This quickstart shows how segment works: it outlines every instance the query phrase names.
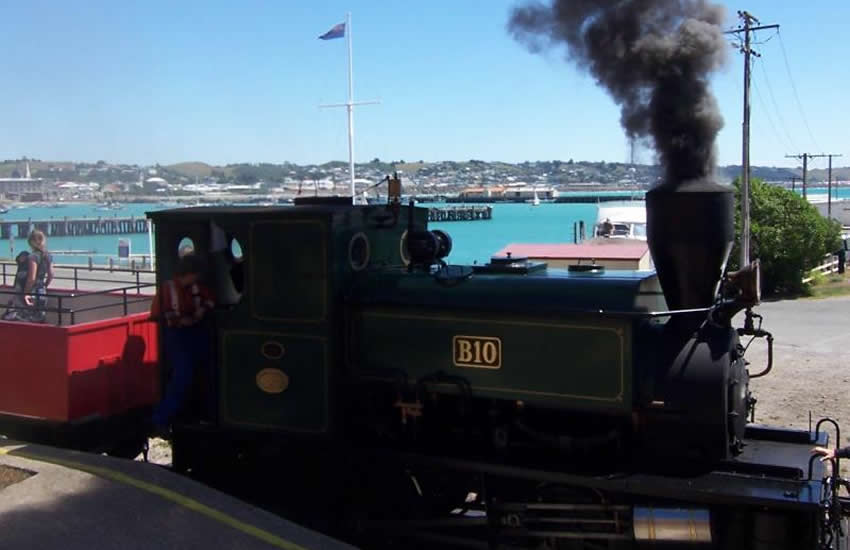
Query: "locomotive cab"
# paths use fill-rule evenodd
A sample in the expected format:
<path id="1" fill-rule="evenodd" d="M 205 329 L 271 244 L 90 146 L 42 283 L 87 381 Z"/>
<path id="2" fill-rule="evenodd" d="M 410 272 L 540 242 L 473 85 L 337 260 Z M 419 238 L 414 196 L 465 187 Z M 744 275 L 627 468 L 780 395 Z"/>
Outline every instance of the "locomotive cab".
<path id="1" fill-rule="evenodd" d="M 327 435 L 333 428 L 331 389 L 337 375 L 333 367 L 343 357 L 338 342 L 341 336 L 342 311 L 333 305 L 342 300 L 355 274 L 384 265 L 403 265 L 408 210 L 394 211 L 378 206 L 353 207 L 338 200 L 313 199 L 292 207 L 268 208 L 186 208 L 149 213 L 156 226 L 157 283 L 170 279 L 181 249 L 189 241 L 194 252 L 207 262 L 203 281 L 213 289 L 218 306 L 210 326 L 213 358 L 208 380 L 199 380 L 196 395 L 214 393 L 215 414 L 205 418 L 200 402 L 210 397 L 198 397 L 183 418 L 185 427 L 197 426 L 197 419 L 226 430 L 300 434 Z M 419 208 L 412 212 L 418 225 L 425 226 L 427 212 Z M 163 349 L 165 377 L 168 373 L 168 350 Z"/>

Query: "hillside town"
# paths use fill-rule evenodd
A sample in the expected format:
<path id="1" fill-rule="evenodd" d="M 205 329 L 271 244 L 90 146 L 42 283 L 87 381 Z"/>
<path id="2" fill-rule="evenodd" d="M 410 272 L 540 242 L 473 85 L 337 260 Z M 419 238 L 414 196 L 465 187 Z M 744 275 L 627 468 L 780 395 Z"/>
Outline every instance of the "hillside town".
<path id="1" fill-rule="evenodd" d="M 201 163 L 143 166 L 132 164 L 52 162 L 24 158 L 0 162 L 0 200 L 29 202 L 48 201 L 182 201 L 201 198 L 207 201 L 222 202 L 237 198 L 283 202 L 302 195 L 350 195 L 350 179 L 347 163 L 337 161 L 318 165 L 274 164 L 268 163 L 236 164 L 217 167 Z M 575 192 L 618 191 L 639 191 L 647 189 L 659 182 L 661 173 L 657 165 L 575 161 L 539 161 L 514 164 L 479 160 L 431 162 L 381 161 L 375 158 L 372 162 L 357 164 L 355 184 L 357 196 L 380 196 L 384 188 L 382 183 L 389 174 L 397 173 L 401 176 L 405 194 L 426 200 L 452 199 L 478 202 L 531 200 L 535 195 L 542 201 L 553 201 L 561 194 Z M 802 175 L 799 169 L 760 167 L 752 167 L 753 176 L 788 188 L 801 184 Z M 728 184 L 740 174 L 740 166 L 728 166 L 717 169 L 716 180 Z M 850 168 L 836 168 L 833 172 L 833 185 L 846 185 L 850 179 Z M 827 178 L 824 170 L 811 170 L 807 173 L 809 186 L 817 186 Z"/>

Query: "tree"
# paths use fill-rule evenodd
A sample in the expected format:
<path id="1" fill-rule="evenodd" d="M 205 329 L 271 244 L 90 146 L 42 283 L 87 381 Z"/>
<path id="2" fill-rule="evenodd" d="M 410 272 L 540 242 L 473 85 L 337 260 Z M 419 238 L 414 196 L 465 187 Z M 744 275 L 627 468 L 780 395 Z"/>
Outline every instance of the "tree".
<path id="1" fill-rule="evenodd" d="M 760 260 L 762 275 L 762 294 L 766 296 L 776 293 L 798 293 L 804 290 L 802 280 L 811 269 L 822 263 L 825 255 L 839 249 L 841 227 L 839 223 L 821 216 L 817 209 L 796 193 L 780 187 L 767 184 L 754 177 L 750 182 L 750 198 L 751 258 Z M 737 239 L 730 258 L 730 267 L 737 268 L 740 256 L 741 221 L 740 216 L 740 184 L 737 178 L 733 184 L 736 190 L 736 231 Z"/>

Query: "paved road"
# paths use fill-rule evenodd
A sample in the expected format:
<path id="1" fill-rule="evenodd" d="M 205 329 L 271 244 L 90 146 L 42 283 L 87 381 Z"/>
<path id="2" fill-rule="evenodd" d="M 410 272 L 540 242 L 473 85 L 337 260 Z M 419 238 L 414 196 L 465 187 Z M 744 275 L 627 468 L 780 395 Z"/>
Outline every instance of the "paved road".
<path id="1" fill-rule="evenodd" d="M 138 272 L 134 273 L 119 271 L 90 271 L 84 266 L 76 269 L 72 268 L 58 267 L 54 268 L 55 280 L 51 288 L 62 289 L 74 289 L 75 274 L 77 279 L 77 290 L 106 290 L 130 286 L 138 283 L 143 284 L 154 283 L 155 278 L 152 272 Z M 146 291 L 153 292 L 152 288 Z"/>
<path id="2" fill-rule="evenodd" d="M 49 550 L 88 550 L 102 548 L 129 550 L 204 550 L 217 548 L 253 550 L 348 550 L 352 547 L 300 526 L 158 466 L 103 456 L 4 440 L 0 446 L 0 464 L 7 469 L 16 468 L 36 474 L 3 489 L 0 501 L 0 548 L 35 548 Z"/>
<path id="3" fill-rule="evenodd" d="M 829 416 L 846 425 L 841 444 L 850 443 L 846 436 L 850 421 L 850 297 L 835 297 L 823 299 L 805 299 L 763 303 L 755 311 L 764 317 L 763 328 L 775 336 L 773 370 L 764 377 L 751 380 L 750 388 L 758 399 L 756 410 L 756 422 L 801 428 L 808 427 L 810 413 L 814 421 Z M 759 372 L 767 363 L 766 343 L 761 338 L 753 343 L 745 356 L 750 363 L 750 373 Z M 743 314 L 735 319 L 735 326 L 743 325 Z"/>
<path id="4" fill-rule="evenodd" d="M 764 317 L 763 328 L 774 334 L 776 348 L 790 348 L 809 351 L 813 353 L 836 353 L 844 351 L 850 352 L 850 295 L 832 298 L 788 300 L 762 303 L 755 311 Z M 734 319 L 738 325 L 743 323 L 743 313 Z"/>
<path id="5" fill-rule="evenodd" d="M 98 268 L 90 271 L 87 266 L 81 264 L 76 266 L 64 265 L 54 265 L 55 281 L 51 288 L 71 290 L 75 289 L 74 279 L 78 279 L 77 290 L 106 290 L 138 283 L 153 283 L 155 279 L 154 273 L 149 271 L 132 272 L 126 269 L 110 271 L 104 268 Z M 16 266 L 13 262 L 1 261 L 0 284 L 10 286 L 14 285 L 14 278 L 16 271 Z"/>

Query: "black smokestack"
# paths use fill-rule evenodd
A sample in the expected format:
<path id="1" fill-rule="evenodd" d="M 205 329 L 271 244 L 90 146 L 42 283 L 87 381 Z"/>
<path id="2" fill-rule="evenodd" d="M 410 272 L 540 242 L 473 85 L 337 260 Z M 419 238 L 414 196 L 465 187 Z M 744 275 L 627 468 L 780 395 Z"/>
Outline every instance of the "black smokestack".
<path id="1" fill-rule="evenodd" d="M 665 172 L 665 184 L 676 185 L 689 180 L 706 178 L 712 174 L 715 163 L 714 141 L 723 124 L 715 99 L 709 90 L 708 76 L 724 62 L 727 45 L 721 27 L 725 13 L 722 7 L 703 0 L 552 0 L 550 5 L 535 2 L 513 9 L 508 27 L 513 35 L 535 52 L 551 46 L 566 44 L 568 57 L 590 72 L 610 93 L 621 108 L 621 123 L 630 138 L 650 137 Z"/>

